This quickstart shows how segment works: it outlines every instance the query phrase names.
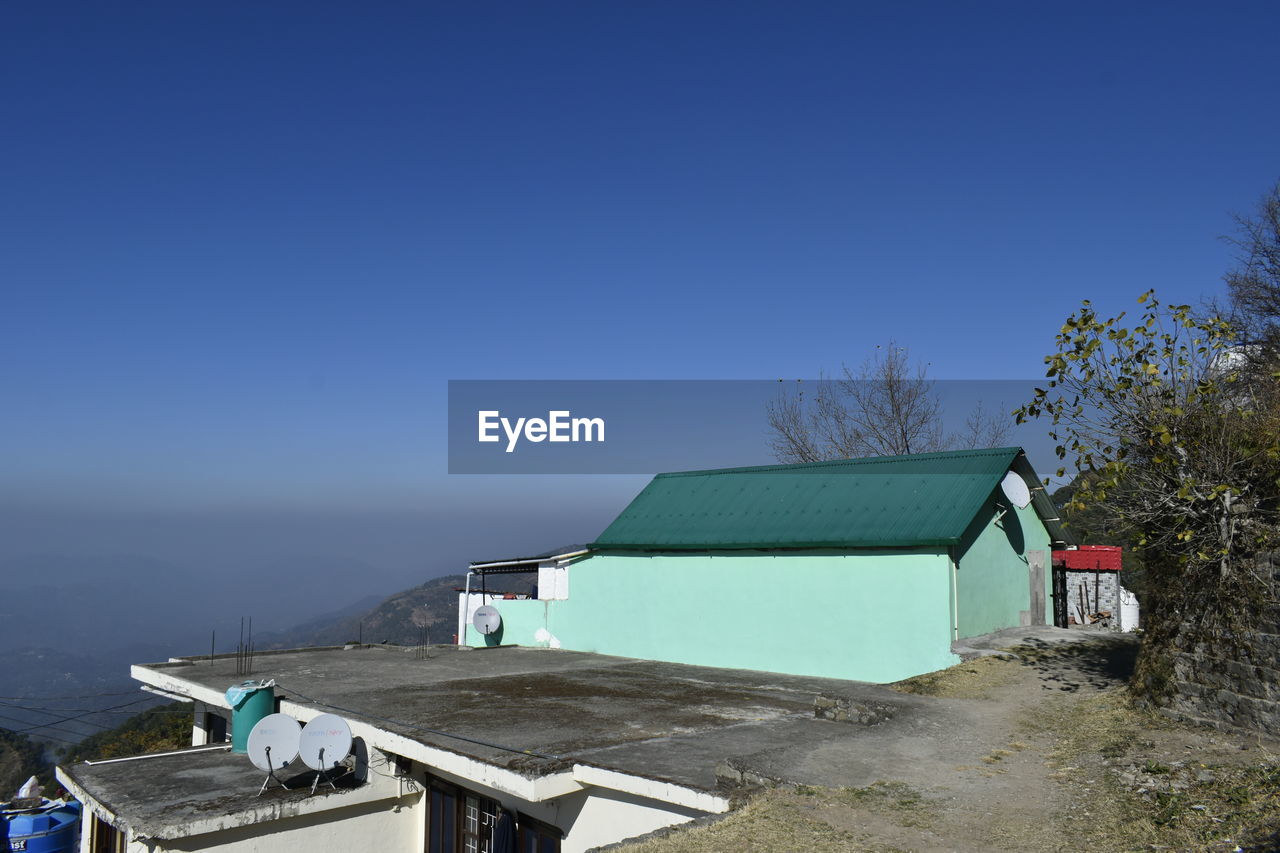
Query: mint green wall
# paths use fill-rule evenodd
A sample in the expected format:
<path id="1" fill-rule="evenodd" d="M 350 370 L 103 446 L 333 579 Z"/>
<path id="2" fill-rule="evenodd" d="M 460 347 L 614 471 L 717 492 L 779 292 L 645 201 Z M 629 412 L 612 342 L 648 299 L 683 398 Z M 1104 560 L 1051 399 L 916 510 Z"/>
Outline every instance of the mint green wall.
<path id="1" fill-rule="evenodd" d="M 959 637 L 970 637 L 1020 625 L 1020 612 L 1028 609 L 1030 601 L 1029 574 L 1026 551 L 1043 550 L 1045 558 L 1045 595 L 1047 624 L 1052 624 L 1051 576 L 1051 555 L 1049 534 L 1033 508 L 1013 509 L 996 523 L 997 503 L 993 496 L 966 533 L 964 543 L 958 548 L 957 597 Z"/>
<path id="2" fill-rule="evenodd" d="M 500 642 L 540 646 L 533 635 L 544 626 L 563 648 L 673 662 L 884 682 L 944 668 L 959 661 L 951 652 L 951 567 L 946 548 L 887 550 L 669 554 L 600 553 L 570 568 L 569 600 L 549 602 L 525 600 L 493 602 L 504 618 Z M 482 642 L 472 629 L 467 642 Z"/>
<path id="3" fill-rule="evenodd" d="M 499 632 L 495 635 L 480 635 L 470 623 L 466 627 L 468 645 L 487 645 L 512 644 L 530 646 L 547 644 L 537 642 L 535 636 L 538 630 L 546 627 L 550 605 L 554 602 L 525 599 L 521 600 L 496 600 L 489 602 L 501 612 L 502 624 Z"/>

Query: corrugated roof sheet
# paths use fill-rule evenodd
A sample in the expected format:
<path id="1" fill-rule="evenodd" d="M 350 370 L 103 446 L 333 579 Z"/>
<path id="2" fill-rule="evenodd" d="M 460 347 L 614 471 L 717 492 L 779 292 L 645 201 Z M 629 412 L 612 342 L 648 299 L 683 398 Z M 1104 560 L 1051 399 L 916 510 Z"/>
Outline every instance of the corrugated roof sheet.
<path id="1" fill-rule="evenodd" d="M 1031 487 L 1040 485 L 1020 448 L 1014 447 L 795 464 L 658 474 L 592 545 L 597 548 L 669 550 L 771 548 L 940 546 L 956 544 L 1005 474 L 1015 465 Z M 1042 491 L 1035 493 L 1035 505 L 1042 518 L 1053 514 L 1051 503 Z M 1053 539 L 1061 538 L 1055 521 L 1050 530 Z"/>
<path id="2" fill-rule="evenodd" d="M 588 550 L 588 545 L 578 544 L 572 544 L 531 555 L 501 559 L 471 561 L 469 565 L 474 568 L 497 564 L 524 563 L 530 563 L 538 561 L 549 560 L 576 554 Z"/>

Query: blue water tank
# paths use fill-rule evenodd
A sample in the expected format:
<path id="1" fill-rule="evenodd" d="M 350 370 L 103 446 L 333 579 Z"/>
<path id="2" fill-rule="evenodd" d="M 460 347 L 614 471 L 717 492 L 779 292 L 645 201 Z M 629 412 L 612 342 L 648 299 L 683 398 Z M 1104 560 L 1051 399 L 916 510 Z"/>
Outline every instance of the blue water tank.
<path id="1" fill-rule="evenodd" d="M 40 806 L 23 809 L 5 808 L 0 811 L 0 850 L 23 851 L 30 853 L 74 853 L 78 846 L 78 841 L 81 806 L 78 802 L 49 801 L 45 800 Z"/>

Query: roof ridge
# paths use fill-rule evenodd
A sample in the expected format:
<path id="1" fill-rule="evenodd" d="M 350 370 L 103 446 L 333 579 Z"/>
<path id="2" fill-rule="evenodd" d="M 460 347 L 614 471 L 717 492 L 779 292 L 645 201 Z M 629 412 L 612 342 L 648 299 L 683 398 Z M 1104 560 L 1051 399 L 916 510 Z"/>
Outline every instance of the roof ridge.
<path id="1" fill-rule="evenodd" d="M 944 458 L 968 458 L 1025 453 L 1019 445 L 1007 447 L 972 449 L 871 457 L 853 457 L 844 459 L 797 463 L 790 463 L 681 471 L 664 472 L 654 475 L 654 479 L 696 476 L 708 476 L 726 474 L 774 472 L 788 470 L 855 467 L 866 464 L 924 460 Z"/>
<path id="2" fill-rule="evenodd" d="M 955 450 L 903 456 L 870 457 L 788 465 L 758 466 L 672 473 L 656 476 L 591 544 L 594 548 L 634 550 L 713 550 L 717 548 L 920 547 L 957 543 L 993 495 L 999 501 L 999 483 L 1012 467 L 1031 484 L 1035 474 L 1021 447 Z M 1049 498 L 1038 487 L 1033 493 L 1034 512 L 1056 540 L 1056 514 Z"/>

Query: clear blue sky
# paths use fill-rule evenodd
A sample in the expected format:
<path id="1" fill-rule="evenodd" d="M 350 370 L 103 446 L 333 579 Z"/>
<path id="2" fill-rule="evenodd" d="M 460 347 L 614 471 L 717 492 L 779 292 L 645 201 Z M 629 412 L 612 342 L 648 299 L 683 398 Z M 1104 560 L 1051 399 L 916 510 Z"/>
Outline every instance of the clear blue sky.
<path id="1" fill-rule="evenodd" d="M 476 531 L 496 526 L 483 508 L 552 494 L 565 510 L 533 546 L 592 536 L 639 484 L 637 480 L 446 477 L 444 386 L 449 378 L 810 378 L 895 337 L 946 379 L 1036 377 L 1058 324 L 1083 297 L 1119 310 L 1149 286 L 1180 302 L 1215 295 L 1231 252 L 1219 239 L 1280 175 L 1276 3 L 385 3 L 7 3 L 0 12 L 0 79 L 4 106 L 0 202 L 1 501 L 24 512 L 253 512 L 402 513 L 422 519 L 422 537 L 391 562 L 429 546 L 441 513 L 476 509 Z M 55 550 L 67 542 L 52 533 L 18 536 L 22 548 Z M 502 537 L 472 549 L 481 558 L 508 547 Z M 145 536 L 110 547 L 147 549 Z"/>

